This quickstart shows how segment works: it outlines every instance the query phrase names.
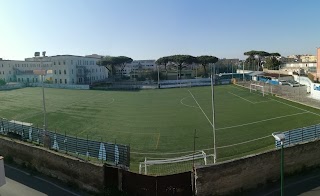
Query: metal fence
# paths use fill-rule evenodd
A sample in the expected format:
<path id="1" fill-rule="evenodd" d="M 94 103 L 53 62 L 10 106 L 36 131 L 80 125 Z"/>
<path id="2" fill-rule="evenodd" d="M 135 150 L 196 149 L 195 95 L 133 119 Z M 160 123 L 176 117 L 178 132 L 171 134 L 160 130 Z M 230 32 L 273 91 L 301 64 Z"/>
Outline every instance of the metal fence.
<path id="1" fill-rule="evenodd" d="M 66 153 L 71 155 L 89 160 L 93 158 L 114 165 L 122 165 L 128 167 L 130 166 L 130 147 L 125 145 L 118 144 L 100 141 L 96 141 L 87 139 L 70 136 L 63 134 L 56 133 L 51 131 L 47 131 L 47 135 L 49 136 L 50 140 L 50 149 Z M 28 124 L 15 121 L 10 121 L 6 119 L 0 118 L 0 134 L 5 135 L 11 135 L 17 137 L 22 140 L 26 141 L 40 145 L 44 145 L 44 132 L 42 128 L 34 127 Z"/>
<path id="2" fill-rule="evenodd" d="M 291 130 L 282 133 L 286 135 L 285 136 L 284 147 L 300 143 L 311 141 L 318 139 L 320 139 L 320 124 L 315 124 L 317 125 L 314 125 L 297 129 Z M 276 148 L 281 148 L 281 145 L 279 141 L 275 141 L 275 144 Z"/>

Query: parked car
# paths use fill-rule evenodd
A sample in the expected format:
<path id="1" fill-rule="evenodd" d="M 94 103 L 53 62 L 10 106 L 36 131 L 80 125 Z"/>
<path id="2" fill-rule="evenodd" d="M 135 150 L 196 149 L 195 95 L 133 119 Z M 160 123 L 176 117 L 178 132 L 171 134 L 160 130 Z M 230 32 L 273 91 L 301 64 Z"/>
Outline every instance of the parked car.
<path id="1" fill-rule="evenodd" d="M 289 85 L 289 82 L 285 80 L 280 80 L 279 83 L 279 85 Z"/>
<path id="2" fill-rule="evenodd" d="M 290 81 L 288 82 L 291 87 L 299 87 L 299 83 L 295 81 Z"/>

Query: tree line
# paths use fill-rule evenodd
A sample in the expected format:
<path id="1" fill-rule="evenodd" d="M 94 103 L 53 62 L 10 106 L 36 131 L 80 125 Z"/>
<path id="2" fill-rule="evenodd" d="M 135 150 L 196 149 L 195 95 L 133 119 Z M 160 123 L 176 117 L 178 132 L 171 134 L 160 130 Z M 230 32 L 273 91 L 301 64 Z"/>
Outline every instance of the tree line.
<path id="1" fill-rule="evenodd" d="M 178 74 L 180 80 L 182 71 L 188 66 L 193 64 L 201 66 L 203 69 L 203 77 L 208 77 L 208 66 L 211 64 L 215 64 L 218 69 L 222 70 L 222 72 L 230 72 L 229 66 L 236 66 L 240 64 L 237 62 L 231 61 L 227 59 L 223 59 L 219 60 L 217 57 L 209 55 L 196 56 L 188 55 L 172 55 L 162 57 L 156 60 L 156 65 L 164 67 L 165 73 L 165 78 L 168 79 L 168 71 L 169 67 L 176 67 Z M 252 51 L 245 52 L 244 55 L 248 56 L 244 63 L 245 69 L 250 70 L 262 70 L 262 68 L 274 69 L 278 69 L 281 63 L 276 57 L 282 56 L 278 53 L 270 53 L 265 51 L 261 51 L 251 50 Z M 134 60 L 132 58 L 125 56 L 116 56 L 118 57 L 110 56 L 104 56 L 97 64 L 107 68 L 109 72 L 111 77 L 116 76 L 116 70 L 120 70 L 121 73 L 127 64 L 132 62 Z M 265 61 L 262 60 L 265 59 Z M 155 73 L 152 74 L 155 75 Z"/>

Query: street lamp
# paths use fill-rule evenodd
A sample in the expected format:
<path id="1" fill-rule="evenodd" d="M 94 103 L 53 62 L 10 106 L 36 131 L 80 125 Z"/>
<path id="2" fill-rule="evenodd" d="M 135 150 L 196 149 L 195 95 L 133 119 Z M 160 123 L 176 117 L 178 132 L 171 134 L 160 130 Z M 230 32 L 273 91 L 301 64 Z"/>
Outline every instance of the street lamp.
<path id="1" fill-rule="evenodd" d="M 284 175 L 283 177 L 284 169 L 284 162 L 283 151 L 283 147 L 285 139 L 285 135 L 282 133 L 273 133 L 272 135 L 275 139 L 275 140 L 280 142 L 281 144 L 281 172 L 280 170 L 281 174 L 281 196 L 283 196 L 284 188 Z"/>
<path id="2" fill-rule="evenodd" d="M 40 57 L 40 52 L 35 52 L 34 54 L 35 58 L 39 58 L 40 60 L 41 73 L 40 76 L 42 79 L 42 94 L 43 108 L 44 122 L 43 126 L 44 134 L 45 138 L 47 135 L 47 123 L 46 112 L 45 99 L 44 86 L 44 82 L 45 70 L 43 70 L 43 67 L 42 60 L 45 56 L 46 58 L 46 53 L 44 50 L 42 53 L 42 57 Z"/>

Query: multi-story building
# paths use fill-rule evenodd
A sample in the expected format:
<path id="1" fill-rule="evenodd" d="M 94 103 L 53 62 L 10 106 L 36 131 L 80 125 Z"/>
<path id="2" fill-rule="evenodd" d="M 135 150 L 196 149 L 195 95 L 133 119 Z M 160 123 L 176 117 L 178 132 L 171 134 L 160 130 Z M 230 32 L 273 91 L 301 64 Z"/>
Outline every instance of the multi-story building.
<path id="1" fill-rule="evenodd" d="M 119 69 L 116 70 L 116 73 L 120 75 L 132 76 L 133 74 L 138 75 L 139 72 L 144 71 L 155 71 L 157 68 L 155 62 L 155 60 L 135 60 L 130 63 L 126 64 L 123 70 Z"/>
<path id="2" fill-rule="evenodd" d="M 0 60 L 0 79 L 9 82 L 35 83 L 40 82 L 39 72 L 43 71 L 47 72 L 45 78 L 48 82 L 55 84 L 93 84 L 91 83 L 102 81 L 108 78 L 108 71 L 105 67 L 96 65 L 100 58 L 69 55 L 58 55 L 56 56 L 52 56 L 37 58 L 39 57 L 26 58 L 25 61 L 7 60 Z"/>
<path id="3" fill-rule="evenodd" d="M 313 55 L 301 55 L 300 58 L 301 62 L 317 62 L 317 56 Z"/>

